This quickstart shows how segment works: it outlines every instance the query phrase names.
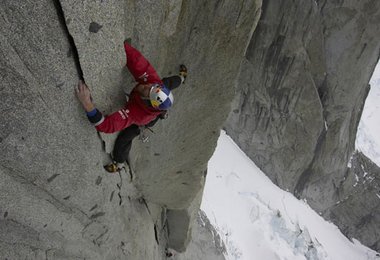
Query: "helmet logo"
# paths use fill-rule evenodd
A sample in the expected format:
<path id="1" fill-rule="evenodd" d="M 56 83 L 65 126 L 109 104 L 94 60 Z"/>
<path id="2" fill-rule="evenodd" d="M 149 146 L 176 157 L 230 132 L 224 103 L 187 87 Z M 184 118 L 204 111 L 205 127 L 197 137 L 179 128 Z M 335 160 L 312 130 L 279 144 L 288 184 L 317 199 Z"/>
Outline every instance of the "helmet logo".
<path id="1" fill-rule="evenodd" d="M 155 100 L 151 100 L 151 102 L 152 106 L 156 108 L 159 107 L 160 104 L 161 103 Z"/>

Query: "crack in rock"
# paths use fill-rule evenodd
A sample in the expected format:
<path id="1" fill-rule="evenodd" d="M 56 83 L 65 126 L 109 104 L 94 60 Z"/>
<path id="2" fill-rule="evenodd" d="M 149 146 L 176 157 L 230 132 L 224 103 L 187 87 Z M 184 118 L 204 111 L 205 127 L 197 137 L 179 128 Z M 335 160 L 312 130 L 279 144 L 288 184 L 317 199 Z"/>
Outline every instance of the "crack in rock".
<path id="1" fill-rule="evenodd" d="M 158 246 L 159 244 L 158 233 L 157 229 L 157 225 L 155 223 L 154 227 L 154 231 L 155 239 Z"/>
<path id="2" fill-rule="evenodd" d="M 98 176 L 95 182 L 96 185 L 100 185 L 102 181 L 102 177 L 100 176 Z"/>
<path id="3" fill-rule="evenodd" d="M 96 219 L 97 218 L 105 215 L 105 212 L 100 212 L 96 213 L 90 216 L 90 219 Z"/>
<path id="4" fill-rule="evenodd" d="M 110 203 L 113 199 L 113 198 L 115 191 L 112 191 L 110 197 Z"/>
<path id="5" fill-rule="evenodd" d="M 150 216 L 152 216 L 151 212 L 146 201 L 142 196 L 138 201 L 142 204 L 144 204 Z"/>
<path id="6" fill-rule="evenodd" d="M 52 182 L 55 178 L 59 176 L 61 174 L 55 174 L 53 175 L 47 179 L 48 184 L 49 183 Z"/>
<path id="7" fill-rule="evenodd" d="M 88 211 L 92 211 L 98 207 L 98 205 L 96 204 Z"/>
<path id="8" fill-rule="evenodd" d="M 117 184 L 118 190 L 119 190 L 118 193 L 119 201 L 119 205 L 122 205 L 123 199 L 122 201 L 121 190 L 123 183 L 121 171 L 118 172 L 120 179 L 120 183 Z"/>
<path id="9" fill-rule="evenodd" d="M 70 49 L 74 60 L 79 79 L 84 81 L 83 75 L 83 71 L 80 64 L 79 56 L 77 47 L 76 47 L 74 39 L 70 33 L 66 23 L 64 12 L 61 4 L 59 0 L 53 0 L 57 13 L 59 21 L 66 35 L 68 40 L 71 47 Z"/>

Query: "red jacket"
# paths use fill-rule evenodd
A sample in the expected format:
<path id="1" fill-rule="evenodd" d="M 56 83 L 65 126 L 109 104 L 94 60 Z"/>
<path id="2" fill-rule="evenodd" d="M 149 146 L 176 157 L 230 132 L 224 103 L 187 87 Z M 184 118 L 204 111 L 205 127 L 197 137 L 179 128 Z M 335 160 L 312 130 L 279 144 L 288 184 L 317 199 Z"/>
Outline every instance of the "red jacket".
<path id="1" fill-rule="evenodd" d="M 135 79 L 138 83 L 132 91 L 128 101 L 124 107 L 118 111 L 104 117 L 99 111 L 92 119 L 89 115 L 89 120 L 94 123 L 98 131 L 106 133 L 113 133 L 121 130 L 133 124 L 141 126 L 146 125 L 162 113 L 162 111 L 149 106 L 146 101 L 141 98 L 140 94 L 136 91 L 136 87 L 141 84 L 152 83 L 157 83 L 162 84 L 162 81 L 153 67 L 140 52 L 126 43 L 124 43 L 124 47 L 127 59 L 127 67 Z"/>

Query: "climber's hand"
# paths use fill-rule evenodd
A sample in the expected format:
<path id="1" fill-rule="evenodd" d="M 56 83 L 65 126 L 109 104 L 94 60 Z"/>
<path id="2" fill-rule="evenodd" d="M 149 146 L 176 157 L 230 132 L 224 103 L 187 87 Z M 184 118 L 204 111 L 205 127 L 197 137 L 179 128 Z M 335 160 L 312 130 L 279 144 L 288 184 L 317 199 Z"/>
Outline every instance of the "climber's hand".
<path id="1" fill-rule="evenodd" d="M 88 112 L 92 111 L 95 107 L 92 101 L 90 90 L 84 82 L 80 80 L 76 89 L 76 92 L 77 96 L 85 110 Z"/>

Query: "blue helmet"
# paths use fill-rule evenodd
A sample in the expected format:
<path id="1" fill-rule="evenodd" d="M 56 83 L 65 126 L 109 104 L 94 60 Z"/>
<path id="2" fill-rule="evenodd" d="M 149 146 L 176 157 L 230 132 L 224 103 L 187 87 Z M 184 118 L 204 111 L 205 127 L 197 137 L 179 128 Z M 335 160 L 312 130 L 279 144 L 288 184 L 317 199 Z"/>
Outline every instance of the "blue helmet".
<path id="1" fill-rule="evenodd" d="M 172 106 L 174 98 L 171 92 L 166 86 L 157 84 L 155 84 L 151 87 L 149 95 L 150 101 L 153 107 L 162 110 L 166 110 L 170 108 Z"/>

